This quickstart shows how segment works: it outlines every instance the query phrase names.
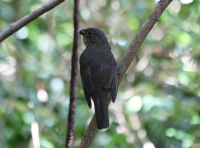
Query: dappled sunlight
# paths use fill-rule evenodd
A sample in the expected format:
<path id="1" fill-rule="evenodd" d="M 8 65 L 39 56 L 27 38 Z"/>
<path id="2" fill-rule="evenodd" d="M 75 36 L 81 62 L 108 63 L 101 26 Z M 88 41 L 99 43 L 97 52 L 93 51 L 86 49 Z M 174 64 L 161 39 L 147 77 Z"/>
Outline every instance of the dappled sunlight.
<path id="1" fill-rule="evenodd" d="M 53 119 L 49 118 L 47 119 L 45 119 L 44 124 L 49 127 L 52 127 L 55 123 L 55 121 Z"/>
<path id="2" fill-rule="evenodd" d="M 40 102 L 47 102 L 49 98 L 47 92 L 43 89 L 39 89 L 37 93 L 37 97 Z"/>
<path id="3" fill-rule="evenodd" d="M 180 83 L 187 86 L 189 82 L 189 80 L 188 76 L 184 73 L 180 73 L 178 76 L 178 79 Z"/>
<path id="4" fill-rule="evenodd" d="M 105 0 L 92 0 L 89 4 L 89 6 L 91 10 L 91 11 L 95 12 L 99 10 L 106 5 L 107 1 Z M 86 1 L 85 3 L 87 3 Z M 82 6 L 82 5 L 81 4 L 81 6 Z"/>
<path id="5" fill-rule="evenodd" d="M 30 124 L 35 121 L 35 118 L 33 113 L 31 112 L 25 112 L 23 115 L 23 121 L 28 124 Z"/>
<path id="6" fill-rule="evenodd" d="M 122 134 L 120 133 L 124 133 L 126 129 L 125 128 L 124 126 L 118 126 L 116 129 L 117 133 Z"/>
<path id="7" fill-rule="evenodd" d="M 111 4 L 112 9 L 115 11 L 119 11 L 120 9 L 120 3 L 117 1 L 113 1 Z"/>
<path id="8" fill-rule="evenodd" d="M 193 60 L 192 57 L 191 58 L 190 53 L 186 52 L 188 53 L 183 54 L 181 60 L 182 61 L 184 65 L 183 66 L 183 70 L 186 71 L 196 72 L 197 70 L 197 62 L 194 58 Z"/>
<path id="9" fill-rule="evenodd" d="M 12 65 L 4 63 L 0 63 L 1 71 L 0 69 L 0 74 L 4 76 L 8 76 L 14 74 L 16 71 L 15 67 L 12 66 Z"/>
<path id="10" fill-rule="evenodd" d="M 116 119 L 115 123 L 116 122 L 120 125 L 116 127 L 116 132 L 120 134 L 122 133 L 127 134 L 129 133 L 128 128 L 126 124 L 126 120 L 123 114 L 123 107 L 121 103 L 122 102 L 116 101 L 115 104 L 111 104 L 110 109 L 114 110 L 114 114 L 116 118 Z"/>
<path id="11" fill-rule="evenodd" d="M 130 98 L 144 89 L 144 85 L 143 84 L 139 84 L 133 88 L 129 89 L 127 89 L 124 93 L 120 94 L 120 92 L 118 95 L 120 99 L 125 100 L 130 99 Z"/>
<path id="12" fill-rule="evenodd" d="M 131 120 L 131 125 L 134 130 L 139 130 L 141 127 L 141 123 L 140 123 L 138 115 L 135 113 L 130 113 L 129 116 L 130 122 Z"/>
<path id="13" fill-rule="evenodd" d="M 152 75 L 154 71 L 153 72 L 153 68 L 149 67 L 148 67 L 144 70 L 143 74 L 144 72 L 144 75 L 148 77 Z"/>
<path id="14" fill-rule="evenodd" d="M 171 85 L 177 86 L 177 79 L 173 77 L 166 77 L 163 82 L 166 84 Z"/>
<path id="15" fill-rule="evenodd" d="M 138 112 L 142 107 L 142 100 L 140 96 L 134 96 L 132 97 L 128 100 L 126 104 L 126 108 L 127 112 Z"/>
<path id="16" fill-rule="evenodd" d="M 156 147 L 152 144 L 154 143 L 148 142 L 144 144 L 143 147 L 144 148 L 154 148 Z"/>
<path id="17" fill-rule="evenodd" d="M 6 62 L 1 62 L 0 60 L 0 80 L 5 81 L 5 80 L 8 81 L 13 81 L 15 80 L 16 66 L 16 59 L 12 58 L 14 57 L 9 56 L 7 57 L 6 58 Z"/>
<path id="18" fill-rule="evenodd" d="M 37 122 L 33 122 L 31 125 L 32 138 L 34 147 L 36 148 L 40 148 L 40 144 L 39 131 L 39 127 Z"/>
<path id="19" fill-rule="evenodd" d="M 27 104 L 29 108 L 33 108 L 34 107 L 34 103 L 31 101 L 30 100 Z"/>
<path id="20" fill-rule="evenodd" d="M 126 139 L 127 142 L 129 143 L 133 143 L 134 141 L 134 136 L 131 134 L 129 134 Z"/>
<path id="21" fill-rule="evenodd" d="M 29 31 L 27 27 L 26 26 L 20 29 L 20 30 L 15 33 L 15 34 L 17 38 L 22 40 L 27 38 L 29 33 Z"/>
<path id="22" fill-rule="evenodd" d="M 118 13 L 114 13 L 110 16 L 112 17 L 110 18 L 112 22 L 116 23 L 116 22 L 120 21 L 120 15 Z"/>
<path id="23" fill-rule="evenodd" d="M 163 29 L 157 28 L 154 30 L 153 29 L 152 35 L 152 39 L 156 41 L 160 41 L 163 37 L 164 36 L 164 32 L 161 30 Z"/>
<path id="24" fill-rule="evenodd" d="M 183 4 L 188 4 L 194 1 L 192 0 L 181 0 L 179 1 Z"/>
<path id="25" fill-rule="evenodd" d="M 168 9 L 169 11 L 172 15 L 176 15 L 180 10 L 181 6 L 181 4 L 178 0 L 174 0 L 174 2 L 173 0 L 171 4 L 170 4 Z"/>
<path id="26" fill-rule="evenodd" d="M 142 57 L 138 63 L 137 62 L 136 69 L 139 73 L 140 72 L 144 70 L 148 64 L 149 61 L 148 60 L 146 57 Z"/>
<path id="27" fill-rule="evenodd" d="M 38 39 L 38 40 L 37 44 L 40 50 L 44 52 L 45 52 L 49 51 L 54 50 L 55 46 L 55 43 L 48 34 L 45 34 L 41 35 Z"/>
<path id="28" fill-rule="evenodd" d="M 138 135 L 140 139 L 142 139 L 146 137 L 146 131 L 144 129 L 140 129 L 138 132 Z"/>
<path id="29" fill-rule="evenodd" d="M 119 38 L 118 37 L 117 42 L 120 46 L 125 46 L 127 43 L 127 41 L 121 38 Z"/>
<path id="30" fill-rule="evenodd" d="M 82 10 L 81 8 L 81 13 L 80 13 L 82 18 L 86 21 L 90 19 L 90 11 L 88 9 L 84 8 Z"/>
<path id="31" fill-rule="evenodd" d="M 60 78 L 54 78 L 50 81 L 50 85 L 49 83 L 51 89 L 55 92 L 59 92 L 63 90 L 64 87 L 64 83 L 62 79 Z"/>

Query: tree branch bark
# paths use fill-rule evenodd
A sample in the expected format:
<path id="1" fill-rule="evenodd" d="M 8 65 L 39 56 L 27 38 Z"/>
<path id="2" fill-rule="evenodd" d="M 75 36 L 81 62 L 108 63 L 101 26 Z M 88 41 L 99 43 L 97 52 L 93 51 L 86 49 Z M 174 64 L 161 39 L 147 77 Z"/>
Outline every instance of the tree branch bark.
<path id="1" fill-rule="evenodd" d="M 74 0 L 74 14 L 73 18 L 74 22 L 74 37 L 72 58 L 71 63 L 72 67 L 71 72 L 70 92 L 70 101 L 68 119 L 68 125 L 67 134 L 66 143 L 65 147 L 68 148 L 72 148 L 73 144 L 73 140 L 75 127 L 75 111 L 76 107 L 77 89 L 78 69 L 78 61 L 79 53 L 78 49 L 79 45 L 79 0 Z"/>
<path id="2" fill-rule="evenodd" d="M 29 14 L 24 17 L 16 22 L 9 25 L 4 31 L 0 33 L 0 43 L 8 37 L 20 29 L 24 26 L 26 25 L 37 18 L 41 15 L 48 11 L 52 9 L 61 3 L 65 1 L 63 0 L 53 0 L 49 2 L 36 10 Z"/>
<path id="3" fill-rule="evenodd" d="M 141 27 L 135 37 L 130 44 L 125 56 L 123 58 L 118 67 L 118 73 L 119 85 L 124 75 L 131 63 L 133 59 L 133 58 L 144 40 L 148 34 L 154 26 L 157 21 L 158 21 L 160 17 L 163 12 L 172 1 L 173 0 L 162 0 L 160 1 L 159 1 L 152 12 L 148 18 Z M 83 137 L 79 146 L 79 148 L 89 148 L 90 145 L 97 131 L 95 115 L 94 115 L 92 119 L 83 136 Z M 109 97 L 109 102 L 108 106 L 109 105 L 111 100 Z"/>

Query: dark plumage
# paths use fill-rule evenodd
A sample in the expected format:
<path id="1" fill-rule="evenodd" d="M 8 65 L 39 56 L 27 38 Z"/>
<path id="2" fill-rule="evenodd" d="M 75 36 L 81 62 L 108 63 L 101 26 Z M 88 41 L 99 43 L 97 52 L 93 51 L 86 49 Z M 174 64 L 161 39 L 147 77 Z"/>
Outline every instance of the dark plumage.
<path id="1" fill-rule="evenodd" d="M 89 107 L 91 108 L 91 101 L 90 97 L 93 99 L 95 107 L 95 111 L 97 127 L 99 129 L 108 128 L 109 126 L 108 107 L 108 99 L 111 94 L 112 103 L 113 102 L 115 102 L 118 90 L 117 64 L 111 51 L 111 48 L 109 44 L 106 36 L 103 31 L 100 30 L 95 28 L 87 28 L 89 29 L 84 29 L 79 32 L 83 37 L 84 44 L 86 45 L 86 48 L 83 52 L 80 57 L 80 71 L 82 82 L 84 93 Z"/>

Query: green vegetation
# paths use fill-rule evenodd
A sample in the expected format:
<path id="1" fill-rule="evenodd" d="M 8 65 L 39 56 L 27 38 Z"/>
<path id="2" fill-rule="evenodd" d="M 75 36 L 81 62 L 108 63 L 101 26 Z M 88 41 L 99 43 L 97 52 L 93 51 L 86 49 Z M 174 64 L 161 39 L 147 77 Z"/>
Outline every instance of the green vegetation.
<path id="1" fill-rule="evenodd" d="M 164 12 L 160 19 L 146 38 L 123 79 L 118 92 L 116 103 L 109 106 L 110 114 L 110 128 L 102 131 L 98 131 L 91 145 L 91 148 L 172 148 L 187 148 L 191 146 L 194 148 L 199 148 L 200 128 L 200 63 L 200 50 L 199 46 L 200 40 L 200 0 L 174 0 Z M 0 148 L 23 148 L 28 147 L 33 148 L 32 134 L 33 132 L 37 135 L 39 134 L 40 142 L 42 148 L 63 148 L 66 136 L 69 99 L 70 79 L 71 54 L 73 39 L 73 1 L 69 0 L 61 4 L 24 27 L 0 44 Z M 143 23 L 148 17 L 156 3 L 155 1 L 139 0 L 132 1 L 128 0 L 115 0 L 109 1 L 103 0 L 81 1 L 80 2 L 80 29 L 92 27 L 102 29 L 107 35 L 117 62 L 119 63 L 126 51 L 130 43 Z M 0 0 L 0 32 L 7 28 L 9 24 L 18 20 L 48 2 L 47 0 Z M 78 82 L 75 135 L 74 140 L 74 147 L 78 146 L 85 130 L 94 112 L 94 107 L 90 110 L 86 102 L 82 89 L 80 76 L 79 74 Z M 85 47 L 81 38 L 80 53 L 84 50 Z M 36 131 L 39 126 L 39 133 Z"/>

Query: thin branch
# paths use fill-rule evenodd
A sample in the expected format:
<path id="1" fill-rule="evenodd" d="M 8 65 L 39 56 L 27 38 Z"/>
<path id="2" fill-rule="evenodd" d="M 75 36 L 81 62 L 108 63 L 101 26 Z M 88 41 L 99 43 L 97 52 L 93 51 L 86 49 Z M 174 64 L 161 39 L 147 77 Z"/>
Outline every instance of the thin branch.
<path id="1" fill-rule="evenodd" d="M 26 25 L 37 18 L 41 15 L 48 11 L 52 9 L 61 3 L 65 1 L 63 0 L 53 0 L 44 5 L 39 8 L 31 13 L 27 15 L 21 19 L 16 22 L 9 25 L 4 31 L 0 33 L 0 43 L 8 37 Z"/>
<path id="2" fill-rule="evenodd" d="M 172 1 L 173 0 L 162 0 L 160 1 L 159 1 L 152 12 L 148 18 L 141 27 L 137 34 L 130 44 L 126 54 L 120 63 L 118 67 L 118 73 L 119 85 L 124 75 L 131 63 L 133 59 L 133 58 L 144 40 L 155 24 L 159 19 L 161 15 L 166 8 Z M 79 147 L 80 148 L 89 148 L 90 145 L 97 131 L 95 116 L 96 115 L 94 115 L 91 121 L 84 134 L 80 144 Z M 109 97 L 109 104 L 111 100 Z"/>
<path id="3" fill-rule="evenodd" d="M 79 53 L 78 49 L 79 45 L 79 0 L 74 0 L 74 35 L 73 50 L 71 64 L 72 65 L 71 74 L 70 92 L 70 103 L 69 108 L 68 121 L 68 125 L 67 134 L 66 143 L 65 147 L 68 148 L 72 148 L 73 144 L 74 133 L 75 127 L 75 111 L 76 107 L 77 89 L 78 69 L 78 61 Z"/>

